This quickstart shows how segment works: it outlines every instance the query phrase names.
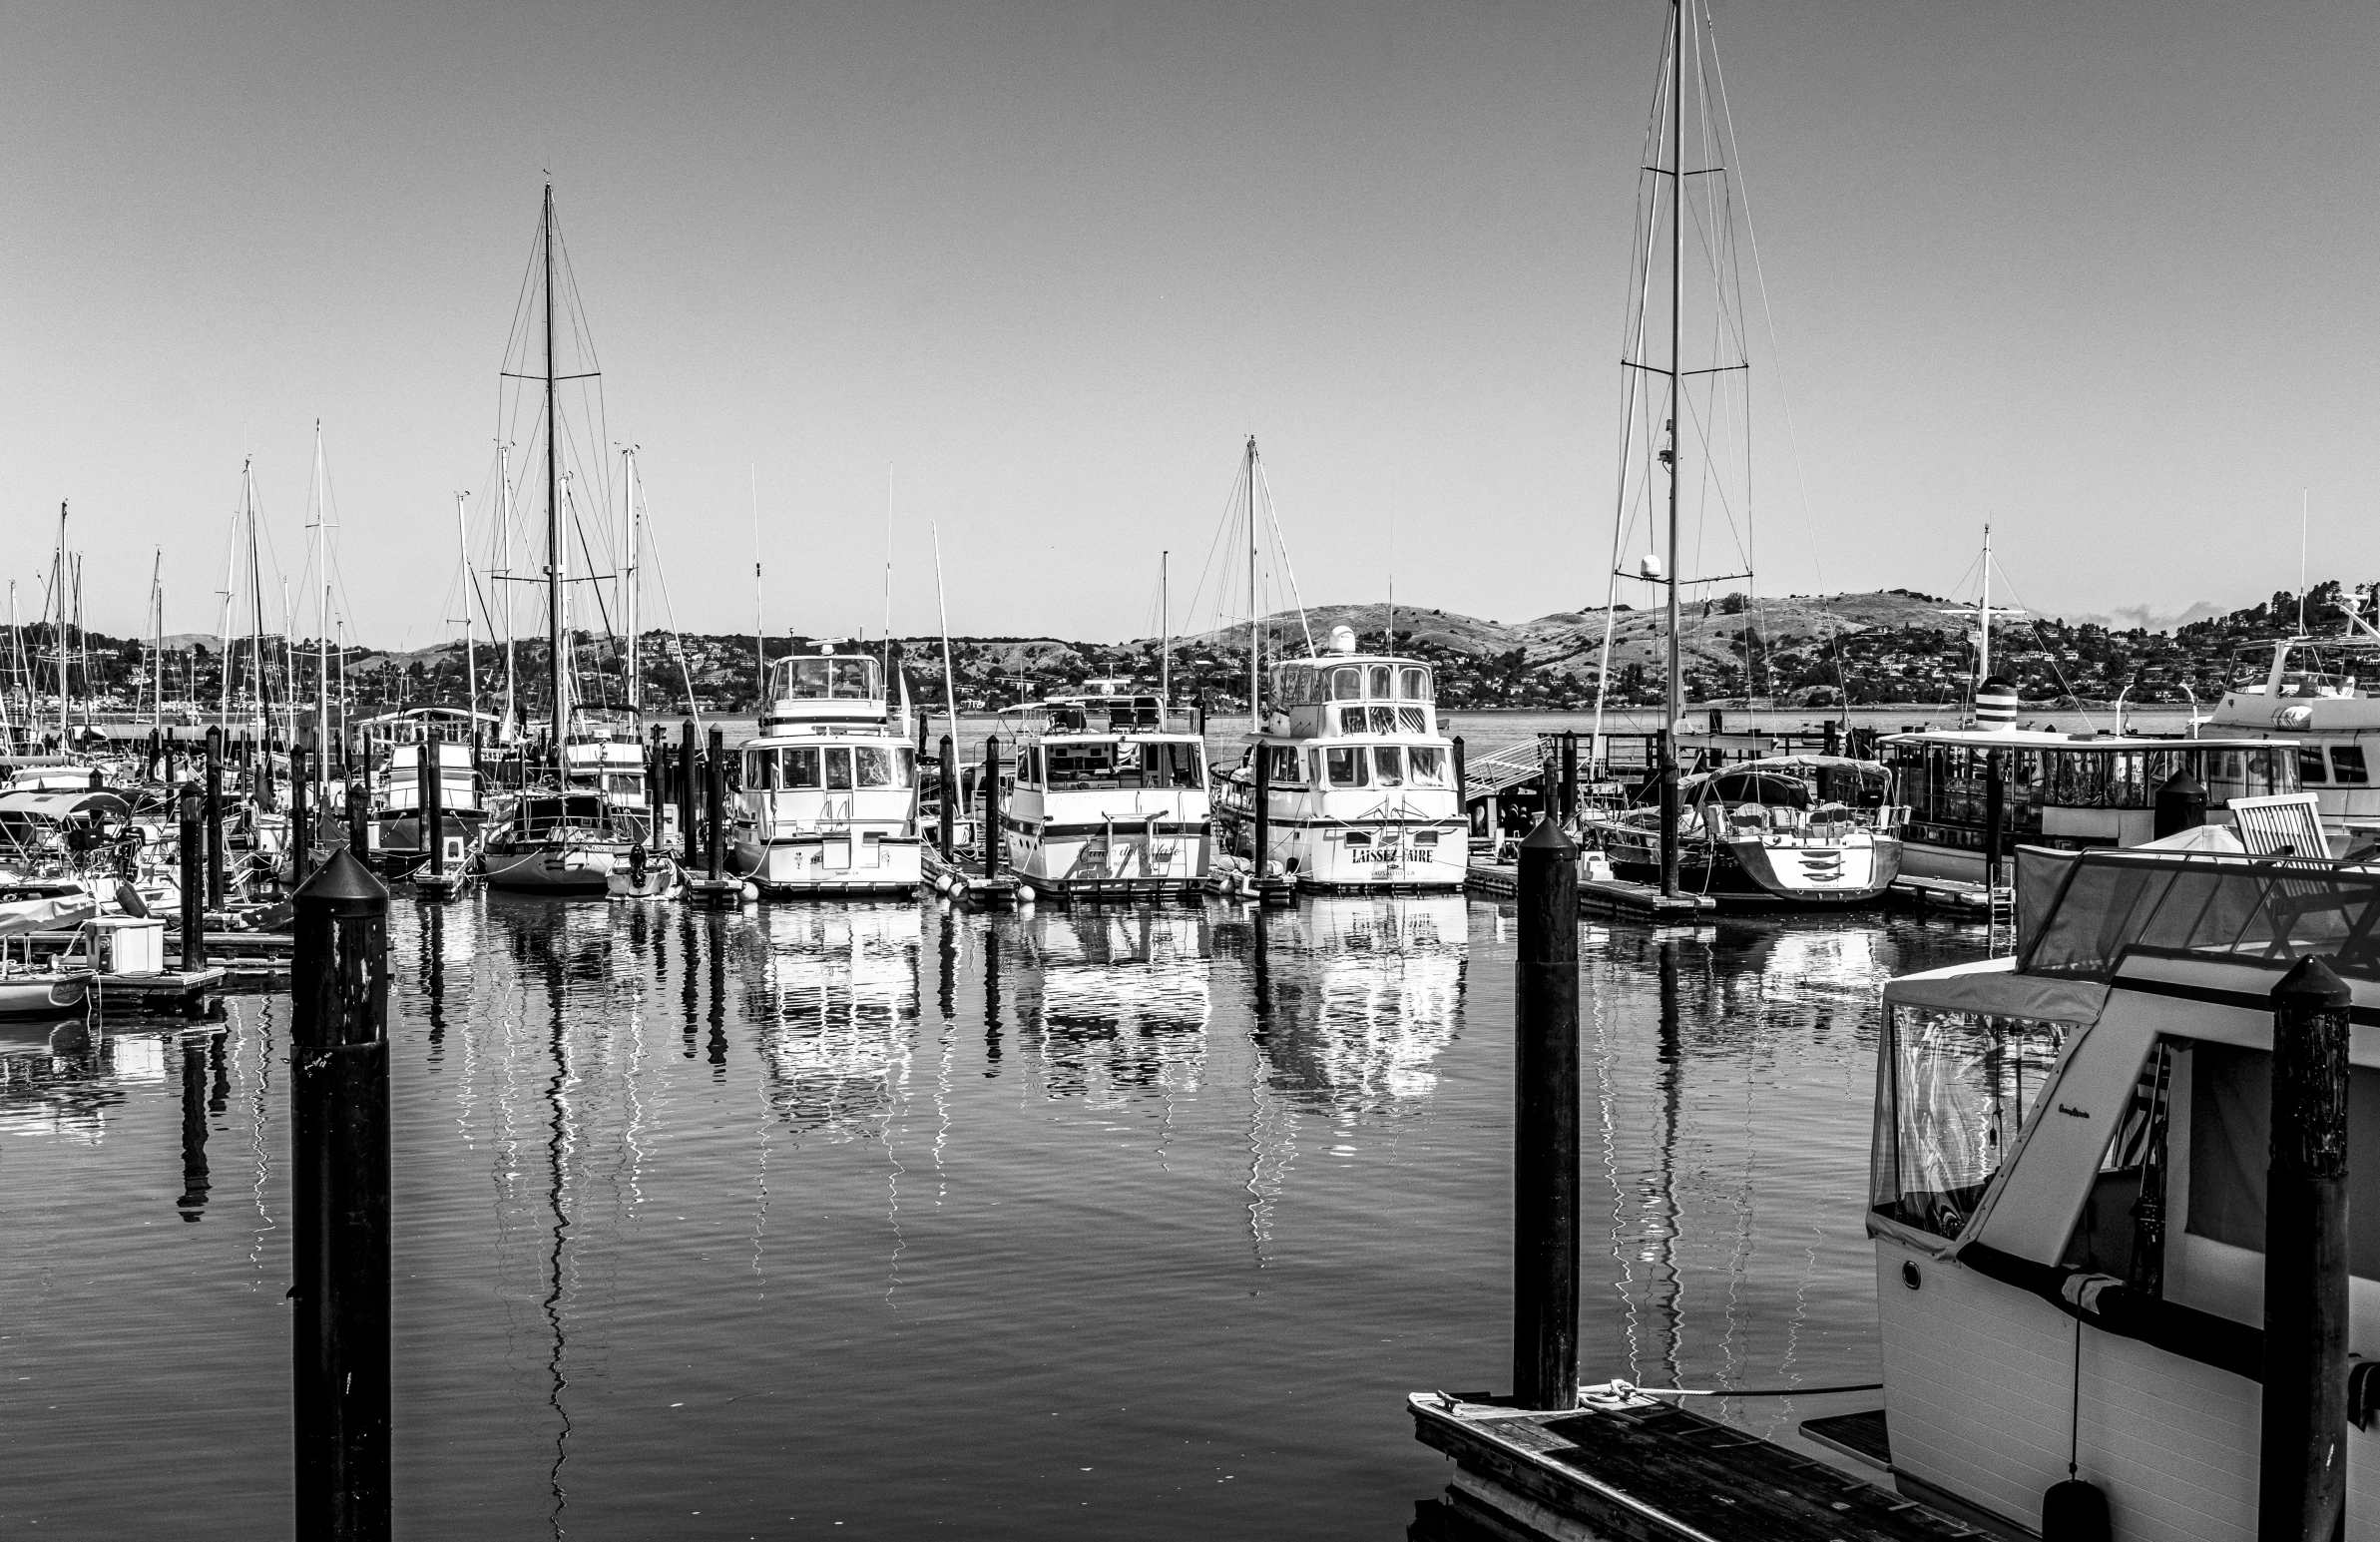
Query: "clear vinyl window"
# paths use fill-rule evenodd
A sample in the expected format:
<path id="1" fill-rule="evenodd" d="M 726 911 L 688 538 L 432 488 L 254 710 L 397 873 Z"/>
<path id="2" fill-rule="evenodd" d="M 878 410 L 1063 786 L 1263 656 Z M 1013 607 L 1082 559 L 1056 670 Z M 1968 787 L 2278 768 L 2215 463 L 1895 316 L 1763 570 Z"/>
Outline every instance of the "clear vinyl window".
<path id="1" fill-rule="evenodd" d="M 1879 1065 L 1872 1157 L 1872 1207 L 1888 1219 L 1947 1238 L 1957 1239 L 1997 1172 L 2050 1077 L 2065 1042 L 2065 1026 L 2046 1021 L 1895 1004 L 1888 1009 Z"/>

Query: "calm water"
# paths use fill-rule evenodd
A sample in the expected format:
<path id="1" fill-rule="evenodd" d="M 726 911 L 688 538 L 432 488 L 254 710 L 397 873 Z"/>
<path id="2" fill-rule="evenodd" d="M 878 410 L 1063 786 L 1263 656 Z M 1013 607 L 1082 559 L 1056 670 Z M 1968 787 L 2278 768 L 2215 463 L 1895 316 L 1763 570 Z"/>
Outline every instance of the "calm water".
<path id="1" fill-rule="evenodd" d="M 768 908 L 720 917 L 483 895 L 441 912 L 399 897 L 393 914 L 398 1528 L 437 1537 L 1396 1537 L 1447 1469 L 1410 1437 L 1405 1392 L 1506 1386 L 1511 1086 L 1509 921 L 1485 901 L 1330 899 L 1259 917 L 1227 907 L 985 918 L 906 905 Z M 110 1022 L 98 1048 L 27 1025 L 0 1039 L 0 1524 L 16 1535 L 241 1537 L 285 1532 L 288 1510 L 286 1000 L 239 998 L 220 1024 Z M 1869 1253 L 1860 1231 L 1877 984 L 1889 975 L 1974 954 L 1980 933 L 1942 920 L 1843 918 L 1587 930 L 1585 1370 L 1655 1384 L 1825 1385 L 1874 1375 Z M 1797 1411 L 1770 1399 L 1730 1406 L 1760 1429 Z"/>

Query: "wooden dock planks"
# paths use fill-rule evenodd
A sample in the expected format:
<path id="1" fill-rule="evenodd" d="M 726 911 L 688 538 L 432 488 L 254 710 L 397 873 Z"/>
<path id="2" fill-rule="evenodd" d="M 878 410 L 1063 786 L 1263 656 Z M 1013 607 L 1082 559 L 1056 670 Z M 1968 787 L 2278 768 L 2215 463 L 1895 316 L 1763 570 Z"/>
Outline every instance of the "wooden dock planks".
<path id="1" fill-rule="evenodd" d="M 1447 1537 L 1469 1535 L 1550 1538 L 1558 1542 L 1723 1542 L 1756 1537 L 1768 1542 L 1915 1542 L 1986 1535 L 1873 1483 L 1725 1424 L 1640 1395 L 1615 1406 L 1565 1413 L 1522 1412 L 1430 1394 L 1409 1397 L 1418 1439 L 1455 1459 L 1459 1471 L 1439 1514 L 1424 1516 Z"/>
<path id="2" fill-rule="evenodd" d="M 1619 879 L 1598 879 L 1581 876 L 1577 887 L 1582 910 L 1652 917 L 1665 920 L 1694 920 L 1716 909 L 1716 902 L 1707 896 L 1682 894 L 1668 898 L 1652 886 Z M 1474 860 L 1468 866 L 1467 890 L 1494 897 L 1517 897 L 1518 873 L 1516 865 Z"/>

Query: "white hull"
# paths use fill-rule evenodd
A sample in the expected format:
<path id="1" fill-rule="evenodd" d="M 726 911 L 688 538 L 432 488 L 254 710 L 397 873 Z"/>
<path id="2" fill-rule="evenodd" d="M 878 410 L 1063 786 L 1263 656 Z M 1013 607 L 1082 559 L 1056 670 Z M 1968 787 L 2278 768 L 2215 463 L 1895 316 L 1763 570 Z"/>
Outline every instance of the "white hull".
<path id="1" fill-rule="evenodd" d="M 1007 866 L 1018 878 L 1039 892 L 1065 896 L 1187 894 L 1198 891 L 1211 865 L 1211 835 L 1203 829 L 1163 830 L 1144 822 L 1086 832 L 1049 835 L 1014 826 L 1006 831 Z"/>
<path id="2" fill-rule="evenodd" d="M 1461 825 L 1422 828 L 1393 824 L 1334 823 L 1329 825 L 1273 826 L 1269 828 L 1265 871 L 1293 876 L 1301 887 L 1329 891 L 1459 889 L 1467 879 L 1468 839 Z"/>
<path id="3" fill-rule="evenodd" d="M 857 892 L 914 891 L 922 881 L 922 847 L 917 836 L 861 832 L 777 837 L 763 843 L 746 838 L 736 843 L 733 866 L 770 898 Z"/>
<path id="4" fill-rule="evenodd" d="M 0 1018 L 39 1018 L 77 1009 L 84 1005 L 88 989 L 88 977 L 79 975 L 0 976 Z"/>
<path id="5" fill-rule="evenodd" d="M 542 845 L 512 852 L 488 851 L 484 857 L 486 881 L 490 887 L 512 891 L 585 894 L 606 892 L 615 865 L 626 871 L 626 850 L 577 843 L 565 845 Z"/>

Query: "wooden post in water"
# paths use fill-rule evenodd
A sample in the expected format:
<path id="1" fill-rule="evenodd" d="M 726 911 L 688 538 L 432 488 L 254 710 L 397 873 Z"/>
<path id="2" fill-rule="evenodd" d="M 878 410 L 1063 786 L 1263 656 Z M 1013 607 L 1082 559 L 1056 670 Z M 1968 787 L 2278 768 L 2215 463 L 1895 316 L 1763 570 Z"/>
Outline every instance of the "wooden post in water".
<path id="1" fill-rule="evenodd" d="M 1578 736 L 1576 731 L 1565 731 L 1562 738 L 1561 754 L 1560 818 L 1565 828 L 1575 827 L 1577 813 L 1578 764 Z"/>
<path id="2" fill-rule="evenodd" d="M 441 774 L 436 745 L 426 739 L 418 748 L 418 771 L 417 824 L 421 831 L 425 859 L 423 869 L 434 879 L 442 876 L 442 836 L 443 816 Z"/>
<path id="3" fill-rule="evenodd" d="M 1252 817 L 1251 830 L 1250 874 L 1259 880 L 1268 875 L 1268 860 L 1270 840 L 1269 800 L 1270 786 L 1270 747 L 1260 741 L 1254 750 L 1251 788 Z"/>
<path id="4" fill-rule="evenodd" d="M 291 785 L 289 820 L 289 836 L 292 882 L 300 885 L 309 874 L 309 855 L 311 843 L 312 811 L 308 804 L 305 771 L 305 749 L 293 745 L 288 752 Z"/>
<path id="5" fill-rule="evenodd" d="M 346 848 L 357 861 L 369 865 L 369 815 L 368 790 L 351 763 L 345 787 L 347 831 Z"/>
<path id="6" fill-rule="evenodd" d="M 1470 850 L 1469 842 L 1471 834 L 1470 809 L 1464 740 L 1460 735 L 1452 737 L 1451 746 L 1454 780 L 1458 795 L 1457 807 L 1463 821 L 1463 857 L 1467 863 Z"/>
<path id="7" fill-rule="evenodd" d="M 1988 749 L 1985 753 L 1986 771 L 1985 806 L 1986 844 L 1985 862 L 1987 886 L 1995 891 L 2003 885 L 2003 849 L 2006 831 L 2005 779 L 2001 752 Z"/>
<path id="8" fill-rule="evenodd" d="M 1666 729 L 1659 733 L 1659 760 L 1661 826 L 1661 885 L 1664 896 L 1674 898 L 1678 893 L 1678 858 L 1679 772 L 1672 731 Z"/>
<path id="9" fill-rule="evenodd" d="M 984 751 L 983 821 L 979 838 L 983 874 L 987 879 L 998 876 L 1002 839 L 1002 803 L 1000 791 L 1000 746 L 998 735 L 986 736 Z"/>
<path id="10" fill-rule="evenodd" d="M 206 899 L 209 910 L 221 910 L 225 901 L 225 851 L 223 821 L 224 737 L 221 725 L 209 727 L 206 748 L 205 817 L 206 821 Z"/>
<path id="11" fill-rule="evenodd" d="M 1515 1000 L 1517 1116 L 1516 1125 L 1514 1295 L 1514 1395 L 1522 1408 L 1567 1409 L 1576 1406 L 1579 1285 L 1579 1007 L 1577 847 L 1549 816 L 1520 843 L 1518 872 L 1519 946 Z"/>
<path id="12" fill-rule="evenodd" d="M 2258 1542 L 2326 1542 L 2338 1532 L 2346 1495 L 2346 1396 L 2349 1287 L 2348 1132 L 2350 991 L 2321 956 L 2303 958 L 2275 988 L 2269 1156 L 2266 1193 Z"/>
<path id="13" fill-rule="evenodd" d="M 180 800 L 180 854 L 181 969 L 191 973 L 205 968 L 205 885 L 201 875 L 205 862 L 204 797 L 196 781 L 184 783 Z"/>
<path id="14" fill-rule="evenodd" d="M 676 789 L 678 796 L 684 844 L 684 868 L 690 874 L 699 866 L 701 857 L 695 778 L 697 764 L 696 726 L 690 717 L 683 725 Z"/>
<path id="15" fill-rule="evenodd" d="M 339 851 L 295 894 L 291 983 L 293 1254 L 292 1320 L 296 1536 L 335 1542 L 378 1542 L 390 1533 L 390 1268 L 389 1049 L 385 1031 L 387 891 L 351 853 Z"/>
<path id="16" fill-rule="evenodd" d="M 938 772 L 940 783 L 940 802 L 939 843 L 945 862 L 954 861 L 956 807 L 959 796 L 953 738 L 944 734 L 939 741 Z"/>
<path id="17" fill-rule="evenodd" d="M 714 883 L 721 878 L 723 869 L 723 818 L 725 775 L 722 730 L 715 727 L 710 730 L 705 814 L 707 875 Z"/>

